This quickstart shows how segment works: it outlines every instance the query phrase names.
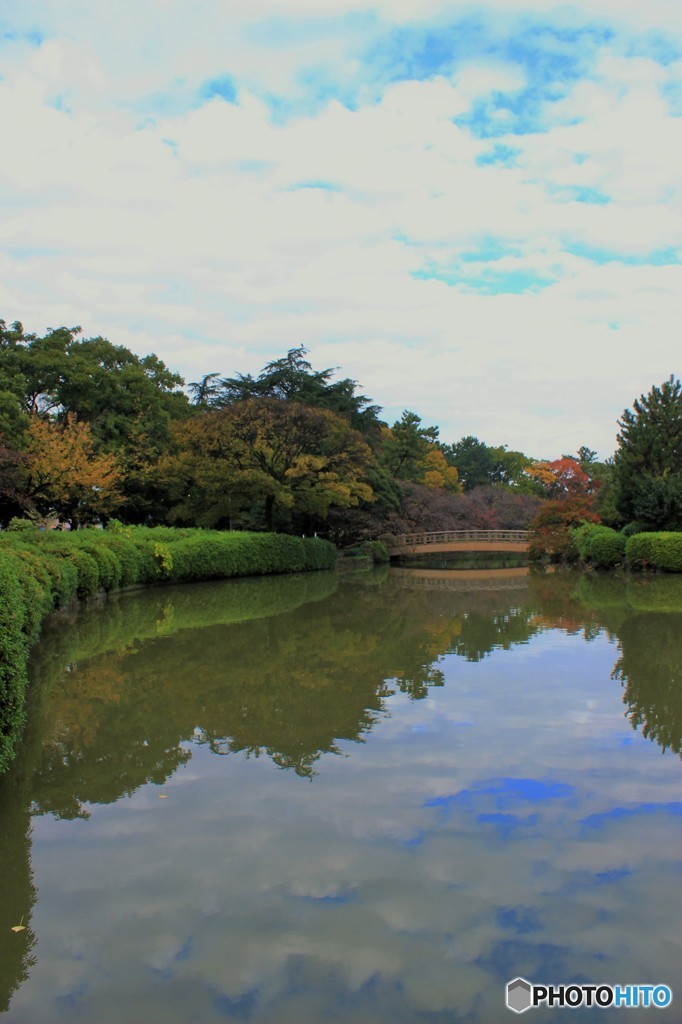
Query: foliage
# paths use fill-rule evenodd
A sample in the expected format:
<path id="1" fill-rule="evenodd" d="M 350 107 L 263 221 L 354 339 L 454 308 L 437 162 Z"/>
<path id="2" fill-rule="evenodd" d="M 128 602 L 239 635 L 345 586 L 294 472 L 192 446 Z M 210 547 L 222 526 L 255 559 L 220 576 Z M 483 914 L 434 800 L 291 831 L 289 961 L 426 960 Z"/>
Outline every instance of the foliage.
<path id="1" fill-rule="evenodd" d="M 469 529 L 525 529 L 538 508 L 539 500 L 533 496 L 498 487 L 482 487 L 463 494 L 452 494 L 442 490 L 436 490 L 417 484 L 407 483 L 403 485 L 404 495 L 403 508 L 388 515 L 380 532 L 395 534 L 408 532 Z"/>
<path id="2" fill-rule="evenodd" d="M 457 468 L 459 477 L 466 492 L 482 486 L 498 485 L 533 490 L 527 487 L 528 480 L 526 471 L 533 461 L 520 452 L 506 450 L 506 445 L 495 447 L 488 446 L 477 438 L 470 435 L 449 446 L 443 446 L 448 461 Z"/>
<path id="3" fill-rule="evenodd" d="M 580 559 L 584 562 L 589 562 L 597 568 L 612 568 L 623 563 L 625 554 L 625 538 L 618 532 L 604 525 L 586 522 L 572 533 Z"/>
<path id="4" fill-rule="evenodd" d="M 6 521 L 13 517 L 21 515 L 27 511 L 30 506 L 30 502 L 25 492 L 23 477 L 23 471 L 26 459 L 24 453 L 18 450 L 11 448 L 4 444 L 2 434 L 0 434 L 0 520 Z"/>
<path id="5" fill-rule="evenodd" d="M 25 633 L 27 604 L 22 591 L 21 566 L 18 562 L 0 551 L 0 773 L 6 770 L 14 752 L 16 742 L 25 718 L 25 693 L 27 682 L 26 670 L 27 660 L 27 642 Z"/>
<path id="6" fill-rule="evenodd" d="M 586 522 L 597 522 L 598 518 L 592 508 L 589 498 L 579 496 L 564 500 L 547 501 L 543 504 L 529 524 L 529 557 L 534 560 L 548 559 L 553 562 L 573 559 L 578 556 L 572 529 Z"/>
<path id="7" fill-rule="evenodd" d="M 100 590 L 141 583 L 171 582 L 332 569 L 337 555 L 333 546 L 322 539 L 262 534 L 218 533 L 196 530 L 155 530 L 137 527 L 121 533 L 86 529 L 75 534 L 29 529 L 6 533 L 0 540 L 0 774 L 8 768 L 24 719 L 28 645 L 37 639 L 42 621 L 49 612 L 77 598 L 87 598 Z"/>
<path id="8" fill-rule="evenodd" d="M 247 399 L 221 410 L 197 416 L 178 428 L 175 435 L 176 450 L 162 465 L 175 505 L 174 518 L 179 522 L 197 522 L 209 526 L 225 524 L 256 503 L 264 502 L 267 529 L 273 529 L 280 510 L 324 518 L 332 506 L 348 507 L 373 498 L 373 492 L 365 477 L 372 460 L 371 450 L 358 432 L 354 431 L 345 420 L 326 409 L 309 407 L 270 398 Z"/>
<path id="9" fill-rule="evenodd" d="M 101 338 L 79 339 L 80 328 L 62 328 L 48 331 L 44 337 L 26 333 L 19 321 L 9 327 L 0 320 L 0 432 L 10 452 L 25 452 L 30 422 L 38 420 L 61 425 L 76 419 L 89 425 L 92 447 L 97 454 L 115 454 L 122 471 L 121 490 L 126 500 L 126 515 L 135 522 L 147 516 L 162 514 L 159 493 L 153 490 L 151 469 L 167 447 L 170 422 L 190 414 L 192 408 L 182 390 L 182 377 L 170 371 L 154 353 L 143 357 Z M 11 497 L 11 507 L 3 510 L 3 460 L 0 452 L 0 515 L 5 521 L 17 512 L 17 496 Z"/>
<path id="10" fill-rule="evenodd" d="M 551 500 L 559 500 L 573 498 L 585 498 L 594 492 L 595 488 L 589 476 L 577 460 L 571 457 L 563 457 L 554 461 L 536 463 L 528 469 L 528 476 L 540 485 L 545 496 Z"/>
<path id="11" fill-rule="evenodd" d="M 635 534 L 627 539 L 625 547 L 625 552 L 629 567 L 635 569 L 655 569 L 670 572 L 682 572 L 682 532 L 652 532 Z"/>
<path id="12" fill-rule="evenodd" d="M 672 376 L 659 387 L 654 386 L 649 393 L 634 402 L 633 410 L 626 409 L 619 423 L 618 446 L 615 456 L 616 502 L 618 510 L 625 522 L 638 521 L 653 530 L 682 530 L 682 384 Z"/>
<path id="13" fill-rule="evenodd" d="M 351 426 L 363 433 L 377 429 L 379 408 L 363 395 L 357 394 L 357 383 L 349 378 L 332 382 L 333 368 L 315 371 L 305 357 L 308 351 L 302 346 L 289 350 L 286 356 L 267 364 L 257 377 L 239 374 L 231 378 L 221 378 L 215 373 L 206 375 L 199 383 L 191 385 L 194 403 L 201 409 L 222 408 L 251 399 L 267 398 L 327 409 L 348 420 Z"/>
<path id="14" fill-rule="evenodd" d="M 381 438 L 380 457 L 382 463 L 393 477 L 401 481 L 409 481 L 433 487 L 454 490 L 460 489 L 456 472 L 452 476 L 446 475 L 449 467 L 442 451 L 437 447 L 438 427 L 423 427 L 421 418 L 415 413 L 405 409 L 400 420 L 396 421 L 390 429 L 384 428 Z"/>
<path id="15" fill-rule="evenodd" d="M 26 493 L 33 507 L 44 514 L 52 512 L 77 524 L 86 523 L 106 514 L 119 506 L 122 500 L 120 488 L 121 475 L 114 455 L 95 452 L 89 424 L 69 419 L 60 424 L 34 417 L 30 423 L 25 465 Z"/>
<path id="16" fill-rule="evenodd" d="M 371 541 L 365 541 L 360 548 L 361 551 L 369 556 L 374 564 L 387 564 L 390 560 L 389 552 L 385 544 L 379 540 L 373 540 Z"/>

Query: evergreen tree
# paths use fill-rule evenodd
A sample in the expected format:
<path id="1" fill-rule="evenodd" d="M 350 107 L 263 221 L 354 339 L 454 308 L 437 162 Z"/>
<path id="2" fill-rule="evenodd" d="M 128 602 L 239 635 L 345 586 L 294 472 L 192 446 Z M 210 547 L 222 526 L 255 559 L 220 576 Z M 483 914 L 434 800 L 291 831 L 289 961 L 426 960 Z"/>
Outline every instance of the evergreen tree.
<path id="1" fill-rule="evenodd" d="M 654 386 L 647 396 L 642 395 L 634 404 L 634 410 L 625 410 L 619 424 L 618 447 L 615 456 L 616 505 L 625 522 L 637 522 L 647 529 L 682 530 L 682 384 L 672 376 L 659 387 Z"/>

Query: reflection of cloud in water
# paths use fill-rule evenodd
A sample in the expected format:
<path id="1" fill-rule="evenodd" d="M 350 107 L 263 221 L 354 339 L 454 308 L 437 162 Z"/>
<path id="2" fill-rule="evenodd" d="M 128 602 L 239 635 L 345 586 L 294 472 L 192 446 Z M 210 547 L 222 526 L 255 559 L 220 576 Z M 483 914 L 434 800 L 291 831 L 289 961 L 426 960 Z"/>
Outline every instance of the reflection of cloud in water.
<path id="1" fill-rule="evenodd" d="M 437 656 L 446 684 L 420 701 L 408 689 L 385 700 L 388 716 L 378 716 L 362 745 L 331 723 L 317 734 L 336 737 L 341 758 L 319 748 L 313 783 L 277 768 L 269 758 L 218 757 L 193 740 L 196 716 L 185 712 L 171 723 L 191 756 L 162 787 L 146 785 L 109 804 L 89 804 L 90 820 L 56 821 L 47 816 L 34 820 L 34 865 L 42 896 L 33 916 L 42 958 L 13 1002 L 13 1022 L 39 1024 L 76 1020 L 132 1021 L 242 1020 L 276 1024 L 312 1021 L 490 1024 L 500 1018 L 504 981 L 518 973 L 537 980 L 680 982 L 678 925 L 680 824 L 677 762 L 633 733 L 634 744 L 622 746 L 625 724 L 619 691 L 609 677 L 618 652 L 606 631 L 586 645 L 580 634 L 541 632 L 507 650 L 494 646 L 481 662 L 452 653 L 437 602 L 434 621 L 409 603 L 403 610 L 429 643 L 408 667 L 393 623 L 386 638 L 368 622 L 351 630 L 349 617 L 327 620 L 323 603 L 305 622 L 340 627 L 335 654 L 352 645 L 381 680 L 414 677 Z M 129 659 L 135 680 L 150 680 L 180 649 L 167 640 Z M 330 657 L 307 682 L 308 706 L 320 681 L 349 686 L 356 653 L 352 649 L 339 678 Z M 279 676 L 297 651 L 293 622 L 269 633 L 279 652 Z M 230 688 L 224 667 L 211 697 L 218 701 Z M 355 594 L 357 623 L 370 614 Z M 197 658 L 201 644 L 182 643 Z M 251 637 L 267 637 L 263 622 Z M 660 1010 L 656 1021 L 676 1020 Z"/>

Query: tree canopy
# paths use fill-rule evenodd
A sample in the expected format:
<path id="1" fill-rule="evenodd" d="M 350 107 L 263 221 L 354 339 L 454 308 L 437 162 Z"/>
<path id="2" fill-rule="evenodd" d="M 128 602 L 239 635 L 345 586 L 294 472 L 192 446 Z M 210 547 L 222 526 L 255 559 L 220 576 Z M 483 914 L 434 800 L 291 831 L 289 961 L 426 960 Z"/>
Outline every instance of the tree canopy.
<path id="1" fill-rule="evenodd" d="M 620 421 L 614 462 L 615 468 L 616 505 L 625 522 L 638 522 L 649 529 L 682 530 L 682 384 L 672 376 L 659 387 L 655 385 L 648 394 L 635 401 L 632 410 L 626 408 Z"/>
<path id="2" fill-rule="evenodd" d="M 284 509 L 295 515 L 324 518 L 331 506 L 349 507 L 373 499 L 373 491 L 364 476 L 372 461 L 371 450 L 360 434 L 343 419 L 329 410 L 271 398 L 249 398 L 222 409 L 198 416 L 178 426 L 175 432 L 175 451 L 166 458 L 162 470 L 176 499 L 173 514 L 178 521 L 198 522 L 202 525 L 225 525 L 257 502 L 264 502 L 265 526 L 271 530 L 277 525 L 277 518 Z"/>
<path id="3" fill-rule="evenodd" d="M 101 336 L 86 338 L 79 327 L 50 328 L 43 336 L 26 332 L 21 323 L 0 321 L 0 525 L 17 515 L 59 515 L 81 524 L 115 514 L 130 523 L 171 523 L 321 533 L 340 543 L 353 543 L 387 533 L 418 529 L 525 528 L 543 501 L 571 504 L 547 512 L 559 532 L 584 512 L 617 526 L 633 522 L 652 529 L 682 529 L 682 388 L 673 376 L 623 413 L 615 460 L 600 463 L 594 450 L 583 444 L 576 454 L 543 461 L 465 433 L 458 441 L 443 440 L 438 426 L 425 424 L 418 413 L 407 409 L 392 425 L 380 419 L 381 410 L 352 378 L 337 376 L 337 367 L 315 368 L 302 344 L 267 362 L 260 371 L 229 375 L 218 369 L 188 384 L 153 352 L 141 357 Z"/>

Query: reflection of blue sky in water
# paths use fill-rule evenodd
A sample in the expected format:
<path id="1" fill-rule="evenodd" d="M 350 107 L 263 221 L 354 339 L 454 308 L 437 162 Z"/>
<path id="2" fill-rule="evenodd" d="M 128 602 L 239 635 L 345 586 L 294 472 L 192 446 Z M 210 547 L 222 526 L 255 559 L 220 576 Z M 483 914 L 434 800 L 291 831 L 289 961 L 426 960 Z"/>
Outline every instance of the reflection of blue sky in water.
<path id="1" fill-rule="evenodd" d="M 387 702 L 388 713 L 361 744 L 341 741 L 341 757 L 324 753 L 313 781 L 279 770 L 267 758 L 217 757 L 200 745 L 163 788 L 147 786 L 114 804 L 92 806 L 89 821 L 34 820 L 33 865 L 41 895 L 32 919 L 39 941 L 39 962 L 12 1004 L 15 1024 L 72 1021 L 253 1021 L 277 1024 L 372 1021 L 487 1024 L 503 1019 L 503 984 L 517 974 L 536 980 L 680 984 L 679 897 L 681 811 L 678 760 L 630 730 L 618 685 L 609 678 L 617 650 L 603 633 L 588 644 L 579 636 L 549 630 L 508 651 L 496 650 L 478 664 L 448 654 L 437 661 L 446 683 L 419 702 L 398 693 Z M 655 1013 L 656 1022 L 677 1021 L 673 1008 Z M 556 1012 L 535 1011 L 533 1021 L 553 1020 Z M 600 1023 L 620 1018 L 600 1010 Z"/>

